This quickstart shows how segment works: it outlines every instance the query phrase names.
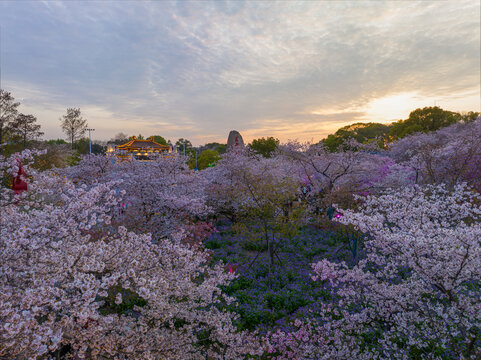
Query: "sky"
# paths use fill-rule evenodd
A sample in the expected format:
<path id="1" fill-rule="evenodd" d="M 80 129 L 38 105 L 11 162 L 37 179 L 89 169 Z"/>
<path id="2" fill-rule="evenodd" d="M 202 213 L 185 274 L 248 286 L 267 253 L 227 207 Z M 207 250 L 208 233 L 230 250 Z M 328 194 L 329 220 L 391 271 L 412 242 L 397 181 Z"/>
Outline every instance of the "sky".
<path id="1" fill-rule="evenodd" d="M 46 138 L 65 138 L 61 131 L 59 119 L 69 107 L 78 107 L 93 129 L 92 139 L 108 140 L 120 132 L 130 135 L 160 135 L 168 139 L 188 138 L 195 146 L 215 141 L 225 143 L 230 130 L 239 130 L 247 143 L 255 138 L 273 136 L 281 140 L 319 141 L 342 126 L 356 122 L 389 122 L 405 118 L 416 108 L 436 105 L 450 111 L 481 111 L 481 9 L 479 0 L 393 1 L 235 1 L 231 2 L 217 1 L 10 1 L 0 0 L 1 56 L 1 86 L 21 102 L 19 112 L 36 115 Z"/>

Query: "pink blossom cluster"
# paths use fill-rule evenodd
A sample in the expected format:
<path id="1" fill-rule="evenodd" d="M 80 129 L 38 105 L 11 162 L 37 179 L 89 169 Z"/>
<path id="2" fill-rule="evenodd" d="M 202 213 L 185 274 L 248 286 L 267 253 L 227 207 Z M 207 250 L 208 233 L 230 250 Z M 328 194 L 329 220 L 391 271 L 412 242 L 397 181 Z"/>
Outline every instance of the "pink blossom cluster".
<path id="1" fill-rule="evenodd" d="M 284 331 L 278 328 L 275 332 L 271 332 L 266 335 L 268 341 L 267 358 L 279 360 L 304 359 L 314 359 L 318 358 L 321 349 L 327 347 L 322 333 L 317 332 L 318 326 L 307 320 L 296 319 L 294 322 L 294 330 L 288 331 Z"/>
<path id="2" fill-rule="evenodd" d="M 459 124 L 428 134 L 416 134 L 389 145 L 388 150 L 352 143 L 344 151 L 331 153 L 321 144 L 288 143 L 269 159 L 239 150 L 225 154 L 215 167 L 196 172 L 189 171 L 182 156 L 118 163 L 109 157 L 88 155 L 75 167 L 37 172 L 31 165 L 38 151 L 26 151 L 8 158 L 0 157 L 0 172 L 6 177 L 18 173 L 18 161 L 22 162 L 28 178 L 28 191 L 18 195 L 6 187 L 0 187 L 0 358 L 47 358 L 69 350 L 72 357 L 94 359 L 242 359 L 248 354 L 280 359 L 340 359 L 479 358 L 481 345 L 481 242 L 481 120 Z M 313 265 L 313 280 L 331 289 L 332 302 L 321 305 L 321 310 L 310 318 L 294 320 L 292 332 L 286 329 L 271 332 L 261 341 L 255 334 L 237 331 L 233 324 L 236 316 L 221 309 L 233 300 L 219 290 L 237 276 L 237 264 L 211 264 L 210 254 L 198 243 L 215 231 L 211 219 L 222 214 L 232 219 L 247 218 L 264 226 L 272 257 L 281 231 L 284 238 L 303 221 L 311 220 L 337 203 L 341 206 L 333 221 L 352 226 L 369 236 L 360 245 L 363 254 L 355 265 L 321 260 Z"/>
<path id="3" fill-rule="evenodd" d="M 329 356 L 339 358 L 347 354 L 361 358 L 412 358 L 416 353 L 419 358 L 437 358 L 436 353 L 442 358 L 449 356 L 453 358 L 476 358 L 480 357 L 481 297 L 480 287 L 481 271 L 481 196 L 462 184 L 450 189 L 445 186 L 411 187 L 377 196 L 368 196 L 358 211 L 345 210 L 340 222 L 354 225 L 371 236 L 364 245 L 367 256 L 351 269 L 344 264 L 332 264 L 325 260 L 313 265 L 316 280 L 330 282 L 336 289 L 338 302 L 335 308 L 327 307 L 319 316 L 326 322 L 316 330 L 328 339 Z M 376 333 L 376 340 L 369 344 L 360 340 Z"/>
<path id="4" fill-rule="evenodd" d="M 206 178 L 197 172 L 190 171 L 185 164 L 185 158 L 181 156 L 174 156 L 166 158 L 161 157 L 149 162 L 129 161 L 118 163 L 112 158 L 99 155 L 90 155 L 83 158 L 78 166 L 69 168 L 61 173 L 76 182 L 90 186 L 108 181 L 116 181 L 115 192 L 124 192 L 124 204 L 129 203 L 128 207 L 119 206 L 118 216 L 114 217 L 115 222 L 135 231 L 151 233 L 154 239 L 169 236 L 180 231 L 179 224 L 187 225 L 193 221 L 204 221 L 212 213 L 212 209 L 206 205 Z"/>
<path id="5" fill-rule="evenodd" d="M 20 358 L 46 358 L 67 350 L 72 357 L 94 359 L 164 359 L 241 358 L 247 353 L 258 354 L 264 349 L 253 335 L 236 331 L 232 323 L 235 316 L 218 306 L 233 301 L 220 291 L 219 286 L 228 284 L 236 275 L 225 271 L 222 265 L 208 266 L 208 253 L 200 249 L 192 249 L 165 239 L 156 239 L 155 244 L 151 236 L 132 232 L 113 224 L 114 209 L 123 201 L 114 189 L 120 185 L 119 181 L 76 185 L 52 171 L 36 175 L 32 178 L 30 190 L 15 202 L 3 202 L 0 214 L 0 274 L 0 357 L 9 359 Z M 9 189 L 1 188 L 3 198 L 12 196 Z"/>

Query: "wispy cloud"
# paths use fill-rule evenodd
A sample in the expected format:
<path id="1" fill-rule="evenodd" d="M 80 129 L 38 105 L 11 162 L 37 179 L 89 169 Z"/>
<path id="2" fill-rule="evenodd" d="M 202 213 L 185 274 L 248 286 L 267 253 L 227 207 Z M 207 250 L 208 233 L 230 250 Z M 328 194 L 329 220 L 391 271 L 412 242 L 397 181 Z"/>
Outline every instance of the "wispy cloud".
<path id="1" fill-rule="evenodd" d="M 168 138 L 188 137 L 195 143 L 224 139 L 230 129 L 236 129 L 246 134 L 246 138 L 274 135 L 280 138 L 319 139 L 340 126 L 355 121 L 368 121 L 376 106 L 376 120 L 388 121 L 397 118 L 386 109 L 384 115 L 378 106 L 380 99 L 400 97 L 418 107 L 421 102 L 401 94 L 416 94 L 416 98 L 427 100 L 443 99 L 441 106 L 448 108 L 461 104 L 459 98 L 471 93 L 461 110 L 480 110 L 480 5 L 478 0 L 462 0 L 454 2 L 437 1 L 369 2 L 349 1 L 335 2 L 186 2 L 51 2 L 0 2 L 0 21 L 2 28 L 3 85 L 28 104 L 28 110 L 38 115 L 50 137 L 61 136 L 57 120 L 62 113 L 53 118 L 52 110 L 75 106 L 88 112 L 91 126 L 101 128 L 95 136 L 109 138 L 119 131 L 149 134 L 154 131 Z"/>

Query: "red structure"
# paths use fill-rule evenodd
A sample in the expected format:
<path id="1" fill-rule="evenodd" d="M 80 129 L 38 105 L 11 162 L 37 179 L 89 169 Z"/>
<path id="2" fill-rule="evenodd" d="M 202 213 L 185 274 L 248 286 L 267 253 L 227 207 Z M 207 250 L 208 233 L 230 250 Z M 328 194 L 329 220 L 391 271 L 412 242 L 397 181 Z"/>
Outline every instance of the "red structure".
<path id="1" fill-rule="evenodd" d="M 23 166 L 20 160 L 17 160 L 19 168 L 17 175 L 18 176 L 13 176 L 12 189 L 14 190 L 15 194 L 19 194 L 24 191 L 27 191 L 28 189 L 27 183 L 20 177 L 25 177 L 26 175 L 24 169 L 23 171 Z"/>

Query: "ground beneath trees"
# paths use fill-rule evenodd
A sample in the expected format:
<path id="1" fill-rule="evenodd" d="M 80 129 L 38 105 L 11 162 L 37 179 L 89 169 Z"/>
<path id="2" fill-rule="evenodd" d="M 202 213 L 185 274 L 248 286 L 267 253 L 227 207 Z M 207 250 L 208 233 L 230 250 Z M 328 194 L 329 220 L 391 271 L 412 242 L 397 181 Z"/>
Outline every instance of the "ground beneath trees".
<path id="1" fill-rule="evenodd" d="M 289 239 L 279 239 L 276 262 L 271 265 L 259 227 L 254 225 L 250 227 L 250 234 L 238 234 L 230 223 L 218 223 L 216 227 L 218 231 L 205 240 L 205 246 L 212 251 L 213 261 L 222 261 L 228 270 L 234 271 L 240 276 L 223 290 L 237 299 L 237 304 L 230 305 L 228 309 L 241 315 L 236 323 L 239 329 L 259 330 L 264 332 L 278 328 L 285 329 L 290 328 L 290 323 L 297 318 L 304 318 L 315 313 L 320 304 L 331 301 L 331 289 L 327 286 L 311 280 L 312 270 L 311 264 L 324 258 L 334 261 L 345 261 L 351 264 L 355 261 L 352 250 L 353 238 L 358 235 L 345 228 L 323 229 L 310 225 L 301 227 L 296 235 Z"/>

